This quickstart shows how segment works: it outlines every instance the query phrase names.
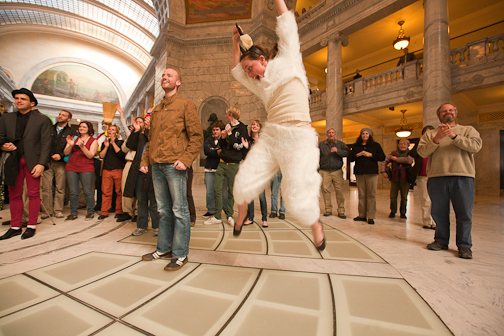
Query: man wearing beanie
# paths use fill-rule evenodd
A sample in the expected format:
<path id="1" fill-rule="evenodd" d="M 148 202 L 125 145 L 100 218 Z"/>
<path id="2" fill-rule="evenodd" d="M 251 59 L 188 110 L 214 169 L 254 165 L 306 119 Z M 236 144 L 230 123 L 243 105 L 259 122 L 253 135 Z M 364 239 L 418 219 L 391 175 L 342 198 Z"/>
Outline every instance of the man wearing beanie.
<path id="1" fill-rule="evenodd" d="M 0 120 L 0 147 L 5 153 L 1 156 L 8 155 L 4 164 L 5 183 L 9 189 L 11 221 L 11 228 L 1 236 L 0 240 L 8 239 L 21 234 L 21 224 L 23 209 L 23 202 L 22 197 L 24 180 L 26 180 L 29 203 L 29 213 L 26 231 L 22 234 L 21 239 L 26 239 L 34 236 L 41 203 L 40 194 L 40 177 L 48 165 L 50 157 L 53 138 L 53 128 L 50 119 L 34 108 L 38 103 L 32 92 L 24 88 L 12 92 L 18 112 L 4 114 Z"/>

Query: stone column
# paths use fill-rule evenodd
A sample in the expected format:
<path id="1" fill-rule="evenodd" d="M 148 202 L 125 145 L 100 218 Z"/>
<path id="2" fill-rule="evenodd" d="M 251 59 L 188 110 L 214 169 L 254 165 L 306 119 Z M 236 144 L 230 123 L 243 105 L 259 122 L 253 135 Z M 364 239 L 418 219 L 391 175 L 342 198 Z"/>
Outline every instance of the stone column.
<path id="1" fill-rule="evenodd" d="M 450 48 L 448 20 L 448 7 L 447 0 L 424 0 L 424 39 L 423 80 L 423 124 L 437 126 L 439 123 L 436 113 L 437 108 L 442 104 L 451 101 L 451 77 L 450 54 Z"/>
<path id="2" fill-rule="evenodd" d="M 326 94 L 326 131 L 331 128 L 334 128 L 336 135 L 336 139 L 342 140 L 343 127 L 342 123 L 343 115 L 343 91 L 342 68 L 342 38 L 338 33 L 336 37 L 327 41 L 321 41 L 323 46 L 326 42 L 328 47 L 327 56 Z"/>

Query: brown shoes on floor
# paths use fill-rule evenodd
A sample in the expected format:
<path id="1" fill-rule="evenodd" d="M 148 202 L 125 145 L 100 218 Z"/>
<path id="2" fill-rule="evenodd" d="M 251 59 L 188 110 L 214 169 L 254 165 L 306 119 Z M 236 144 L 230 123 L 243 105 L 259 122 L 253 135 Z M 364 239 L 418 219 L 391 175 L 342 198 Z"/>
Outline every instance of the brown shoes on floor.
<path id="1" fill-rule="evenodd" d="M 448 249 L 448 245 L 441 244 L 440 242 L 436 241 L 433 242 L 427 245 L 427 248 L 430 250 L 437 251 L 442 250 L 446 250 Z"/>

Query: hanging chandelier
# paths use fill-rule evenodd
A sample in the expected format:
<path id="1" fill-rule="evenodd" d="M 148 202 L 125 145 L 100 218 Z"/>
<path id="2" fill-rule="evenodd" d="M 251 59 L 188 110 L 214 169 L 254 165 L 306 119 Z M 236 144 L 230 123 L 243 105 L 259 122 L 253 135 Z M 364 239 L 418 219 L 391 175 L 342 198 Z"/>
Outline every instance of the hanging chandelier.
<path id="1" fill-rule="evenodd" d="M 401 112 L 403 115 L 400 122 L 400 128 L 396 130 L 396 136 L 401 138 L 405 138 L 411 135 L 412 131 L 412 129 L 407 127 L 407 119 L 405 118 L 405 114 L 407 110 L 401 110 Z"/>
<path id="2" fill-rule="evenodd" d="M 399 21 L 398 23 L 400 26 L 398 37 L 394 40 L 393 45 L 396 50 L 401 50 L 409 46 L 410 38 L 409 36 L 405 36 L 404 29 L 403 31 L 402 25 L 406 22 L 404 21 Z"/>

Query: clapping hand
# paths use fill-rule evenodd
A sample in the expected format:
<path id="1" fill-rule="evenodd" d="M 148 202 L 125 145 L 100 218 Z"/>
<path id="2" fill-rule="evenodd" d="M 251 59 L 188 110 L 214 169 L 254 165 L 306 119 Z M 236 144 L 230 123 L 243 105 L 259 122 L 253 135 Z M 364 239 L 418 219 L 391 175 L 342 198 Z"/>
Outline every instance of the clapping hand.
<path id="1" fill-rule="evenodd" d="M 68 135 L 67 135 L 66 139 L 68 146 L 69 144 L 72 148 L 75 144 L 75 141 L 74 141 L 72 136 Z"/>
<path id="2" fill-rule="evenodd" d="M 247 149 L 249 148 L 249 144 L 247 140 L 248 139 L 246 139 L 242 137 L 241 140 L 242 143 L 245 148 Z"/>
<path id="3" fill-rule="evenodd" d="M 108 147 L 110 143 L 109 138 L 107 137 L 105 137 L 104 141 L 103 145 L 104 143 L 105 148 L 109 148 Z"/>

